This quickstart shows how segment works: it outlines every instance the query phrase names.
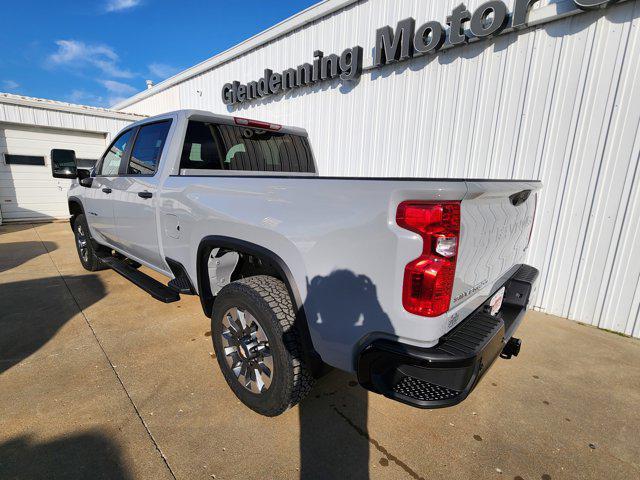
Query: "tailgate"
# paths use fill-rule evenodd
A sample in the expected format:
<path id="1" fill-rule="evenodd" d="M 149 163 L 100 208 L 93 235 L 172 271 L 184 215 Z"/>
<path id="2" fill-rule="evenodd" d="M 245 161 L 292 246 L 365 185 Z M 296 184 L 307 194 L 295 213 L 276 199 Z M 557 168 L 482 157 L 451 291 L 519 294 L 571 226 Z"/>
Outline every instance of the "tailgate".
<path id="1" fill-rule="evenodd" d="M 451 308 L 461 305 L 471 298 L 482 301 L 494 292 L 517 265 L 523 263 L 528 245 L 534 218 L 538 191 L 541 187 L 541 182 L 499 181 L 469 181 L 467 194 L 461 204 L 461 226 L 459 251 L 451 304 Z"/>

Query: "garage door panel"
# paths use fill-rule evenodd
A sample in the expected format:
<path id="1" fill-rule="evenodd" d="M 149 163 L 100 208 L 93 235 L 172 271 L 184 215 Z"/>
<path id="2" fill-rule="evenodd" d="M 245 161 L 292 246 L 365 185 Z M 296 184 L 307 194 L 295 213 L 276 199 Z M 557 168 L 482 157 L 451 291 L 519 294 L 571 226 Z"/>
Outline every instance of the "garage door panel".
<path id="1" fill-rule="evenodd" d="M 22 188 L 31 188 L 35 189 L 45 187 L 51 187 L 51 178 L 30 178 L 27 176 L 20 180 L 24 180 L 20 186 Z M 18 179 L 12 178 L 0 178 L 0 189 L 11 188 L 15 188 Z"/>
<path id="2" fill-rule="evenodd" d="M 3 174 L 3 178 L 7 176 L 11 176 L 15 178 L 16 174 L 24 177 L 30 175 L 38 175 L 42 176 L 48 174 L 50 178 L 51 176 L 50 164 L 42 165 L 19 165 L 13 164 L 7 165 L 5 158 L 0 164 L 0 170 Z M 45 156 L 45 162 L 47 162 L 47 158 Z M 18 153 L 17 155 L 26 155 Z M 36 155 L 40 157 L 44 155 Z"/>
<path id="3" fill-rule="evenodd" d="M 50 153 L 52 149 L 70 149 L 76 151 L 77 158 L 87 158 L 96 159 L 101 156 L 106 146 L 106 137 L 102 134 L 39 128 L 27 126 L 4 126 L 0 123 L 0 208 L 2 215 L 2 221 L 23 220 L 38 218 L 68 218 L 67 192 L 72 181 L 63 179 L 54 179 L 51 174 Z M 16 164 L 7 165 L 3 156 L 7 153 L 17 155 L 32 155 L 45 157 L 45 166 L 22 165 Z"/>
<path id="4" fill-rule="evenodd" d="M 11 205 L 8 207 L 2 206 L 2 213 L 3 221 L 18 220 L 45 219 L 61 219 L 68 218 L 69 215 L 67 210 L 66 215 L 61 215 L 60 212 L 61 205 L 57 204 L 51 205 L 42 204 L 38 205 L 32 205 L 33 208 L 19 207 L 15 205 Z M 65 204 L 64 208 L 68 208 Z"/>
<path id="5" fill-rule="evenodd" d="M 51 174 L 51 167 L 48 165 L 44 167 L 42 166 L 31 166 L 23 165 L 15 166 L 15 165 L 10 168 L 0 169 L 0 178 L 6 179 L 17 180 L 43 179 L 53 181 L 53 178 Z M 17 167 L 23 167 L 21 168 L 15 168 Z"/>
<path id="6" fill-rule="evenodd" d="M 67 196 L 61 197 L 59 188 L 46 187 L 38 189 L 8 189 L 0 193 L 0 200 L 4 204 L 10 201 L 20 204 L 30 204 L 48 202 L 58 202 L 62 198 L 65 202 Z M 66 194 L 66 188 L 64 192 Z"/>

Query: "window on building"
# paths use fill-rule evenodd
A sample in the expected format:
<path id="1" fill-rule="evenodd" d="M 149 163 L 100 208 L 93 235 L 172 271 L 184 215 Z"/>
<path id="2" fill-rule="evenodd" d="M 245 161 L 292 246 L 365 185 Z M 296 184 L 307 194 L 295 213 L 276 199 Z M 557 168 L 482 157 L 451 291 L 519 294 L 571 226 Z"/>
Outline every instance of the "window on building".
<path id="1" fill-rule="evenodd" d="M 156 172 L 163 149 L 171 123 L 171 120 L 149 124 L 141 127 L 138 132 L 132 151 L 127 171 L 128 174 L 141 175 L 152 175 Z"/>
<path id="2" fill-rule="evenodd" d="M 202 122 L 190 121 L 187 131 L 181 161 L 181 169 L 207 169 L 237 171 L 284 172 L 315 173 L 311 152 L 307 139 L 301 136 L 230 125 L 218 125 Z"/>
<path id="3" fill-rule="evenodd" d="M 117 176 L 124 156 L 127 150 L 133 131 L 134 130 L 128 130 L 117 137 L 103 158 L 99 174 L 103 176 Z"/>
<path id="4" fill-rule="evenodd" d="M 5 163 L 8 165 L 21 165 L 44 166 L 45 164 L 45 157 L 43 156 L 21 155 L 5 154 Z"/>

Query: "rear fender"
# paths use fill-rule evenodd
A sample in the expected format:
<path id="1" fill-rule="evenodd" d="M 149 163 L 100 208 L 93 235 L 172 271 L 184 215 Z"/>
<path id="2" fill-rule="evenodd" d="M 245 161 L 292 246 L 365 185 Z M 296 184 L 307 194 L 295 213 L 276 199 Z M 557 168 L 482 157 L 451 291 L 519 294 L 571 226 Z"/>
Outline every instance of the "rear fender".
<path id="1" fill-rule="evenodd" d="M 208 257 L 211 251 L 216 248 L 221 248 L 258 257 L 266 264 L 277 273 L 279 278 L 284 282 L 292 300 L 296 315 L 295 323 L 302 337 L 304 350 L 307 354 L 307 362 L 315 373 L 321 368 L 321 358 L 314 348 L 312 341 L 301 295 L 292 272 L 282 258 L 272 251 L 266 248 L 241 239 L 222 236 L 206 236 L 199 244 L 197 254 L 197 284 L 203 311 L 210 318 L 215 298 L 211 290 L 210 282 L 208 274 Z"/>

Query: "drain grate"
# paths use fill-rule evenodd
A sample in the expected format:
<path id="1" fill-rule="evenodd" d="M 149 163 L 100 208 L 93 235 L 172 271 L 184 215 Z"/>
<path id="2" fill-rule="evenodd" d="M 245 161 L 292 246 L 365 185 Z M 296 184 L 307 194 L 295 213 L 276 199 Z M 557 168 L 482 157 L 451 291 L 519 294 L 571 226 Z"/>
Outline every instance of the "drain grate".
<path id="1" fill-rule="evenodd" d="M 460 392 L 424 381 L 416 378 L 407 376 L 402 378 L 395 386 L 393 390 L 397 393 L 404 395 L 411 398 L 423 401 L 434 401 L 451 399 L 457 396 Z"/>

